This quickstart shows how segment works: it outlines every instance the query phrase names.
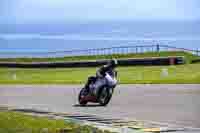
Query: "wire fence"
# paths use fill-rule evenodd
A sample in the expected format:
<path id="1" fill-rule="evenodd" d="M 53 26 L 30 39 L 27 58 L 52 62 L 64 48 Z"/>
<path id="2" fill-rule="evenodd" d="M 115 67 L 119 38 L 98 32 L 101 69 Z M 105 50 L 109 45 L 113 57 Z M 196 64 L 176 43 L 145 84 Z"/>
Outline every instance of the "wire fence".
<path id="1" fill-rule="evenodd" d="M 1 52 L 0 54 L 0 58 L 10 58 L 27 57 L 32 58 L 37 57 L 35 58 L 44 57 L 57 57 L 76 56 L 90 56 L 103 55 L 120 54 L 143 53 L 148 52 L 152 52 L 171 51 L 182 51 L 194 54 L 200 56 L 200 50 L 194 50 L 182 48 L 179 48 L 171 46 L 159 44 L 154 44 L 156 45 L 145 45 L 131 46 L 127 46 L 111 47 L 105 48 L 87 49 L 80 49 L 64 51 L 43 52 Z"/>

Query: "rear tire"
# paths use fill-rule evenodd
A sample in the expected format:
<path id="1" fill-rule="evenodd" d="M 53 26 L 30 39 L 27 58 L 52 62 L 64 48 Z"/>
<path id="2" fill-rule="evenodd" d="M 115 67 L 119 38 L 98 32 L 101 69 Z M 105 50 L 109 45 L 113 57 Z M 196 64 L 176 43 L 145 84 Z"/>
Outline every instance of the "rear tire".
<path id="1" fill-rule="evenodd" d="M 80 105 L 85 106 L 86 105 L 88 101 L 86 101 L 82 100 L 82 96 L 84 96 L 85 90 L 85 88 L 82 88 L 79 94 L 78 99 Z"/>

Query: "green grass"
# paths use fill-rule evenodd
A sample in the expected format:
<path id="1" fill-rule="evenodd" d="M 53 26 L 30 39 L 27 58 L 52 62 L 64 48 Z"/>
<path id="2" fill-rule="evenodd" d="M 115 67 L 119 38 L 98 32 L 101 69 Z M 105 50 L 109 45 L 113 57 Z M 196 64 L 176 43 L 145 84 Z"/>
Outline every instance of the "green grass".
<path id="1" fill-rule="evenodd" d="M 16 112 L 4 111 L 0 112 L 0 133 L 61 133 L 59 132 L 63 129 L 68 130 L 67 133 L 91 133 L 92 131 L 96 131 L 96 133 L 103 133 L 103 131 L 101 131 L 95 128 L 93 128 L 89 126 L 81 126 L 74 123 L 68 122 L 64 122 L 64 120 L 59 120 L 47 119 L 49 118 L 35 116 L 25 115 L 21 113 Z M 108 132 L 104 131 L 106 132 L 104 133 L 110 133 Z"/>
<path id="2" fill-rule="evenodd" d="M 168 84 L 195 83 L 200 83 L 200 74 L 199 67 L 200 69 L 200 64 L 184 64 L 186 65 L 168 66 L 146 66 L 128 67 L 118 67 L 118 73 L 119 77 L 118 78 L 120 83 L 123 84 L 141 84 L 145 83 L 156 84 L 163 84 L 170 83 Z M 15 68 L 17 69 L 5 68 L 0 68 L 0 84 L 76 84 L 85 83 L 86 80 L 88 76 L 96 74 L 95 73 L 97 68 L 75 68 L 53 69 L 23 69 Z M 168 73 L 168 75 L 165 74 L 165 73 L 163 69 L 167 69 Z"/>
<path id="3" fill-rule="evenodd" d="M 72 61 L 89 60 L 109 59 L 114 58 L 136 58 L 153 57 L 159 57 L 176 56 L 184 56 L 189 63 L 191 60 L 199 58 L 199 57 L 189 53 L 178 51 L 170 51 L 172 52 L 167 51 L 165 52 L 149 52 L 137 54 L 120 54 L 106 55 L 88 56 L 71 56 L 67 57 L 53 58 L 14 58 L 16 59 L 10 58 L 0 59 L 0 62 L 52 62 Z"/>
<path id="4" fill-rule="evenodd" d="M 164 52 L 154 53 L 150 52 L 139 54 L 119 54 L 109 55 L 87 56 L 66 57 L 60 58 L 27 58 L 5 59 L 0 59 L 0 62 L 4 61 L 9 62 L 44 62 L 67 61 L 89 60 L 104 59 L 109 59 L 113 57 L 116 58 L 134 58 L 155 57 L 178 56 L 185 56 L 187 64 L 183 65 L 175 66 L 157 66 L 147 67 L 143 66 L 131 67 L 118 67 L 119 75 L 119 79 L 120 83 L 124 84 L 151 83 L 159 84 L 164 83 L 200 83 L 200 75 L 199 70 L 200 64 L 189 64 L 192 60 L 200 58 L 199 57 L 189 53 L 179 51 L 173 51 L 171 52 Z M 22 69 L 14 68 L 16 69 L 6 68 L 0 68 L 0 84 L 77 84 L 84 83 L 89 75 L 94 75 L 97 68 L 82 68 L 50 69 Z M 169 74 L 166 77 L 162 69 L 167 69 Z"/>

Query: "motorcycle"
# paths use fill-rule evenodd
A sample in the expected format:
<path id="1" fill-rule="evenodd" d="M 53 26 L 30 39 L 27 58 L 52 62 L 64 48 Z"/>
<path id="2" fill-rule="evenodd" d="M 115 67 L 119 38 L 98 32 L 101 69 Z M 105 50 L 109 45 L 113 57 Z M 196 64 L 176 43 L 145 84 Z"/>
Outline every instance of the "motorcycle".
<path id="1" fill-rule="evenodd" d="M 105 106 L 109 103 L 111 99 L 115 88 L 117 84 L 117 78 L 116 80 L 117 74 L 118 73 L 111 74 L 107 73 L 106 72 L 105 77 L 101 78 L 97 78 L 95 81 L 90 83 L 89 88 L 82 88 L 79 94 L 78 98 L 79 104 L 83 106 L 87 104 L 89 102 L 95 103 L 99 103 L 101 106 Z M 89 93 L 88 91 L 89 89 Z"/>

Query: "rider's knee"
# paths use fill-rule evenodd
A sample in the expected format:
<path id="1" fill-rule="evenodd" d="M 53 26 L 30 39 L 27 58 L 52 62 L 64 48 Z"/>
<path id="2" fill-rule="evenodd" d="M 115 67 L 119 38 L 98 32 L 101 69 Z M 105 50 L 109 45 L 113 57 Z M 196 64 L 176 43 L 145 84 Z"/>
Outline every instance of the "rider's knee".
<path id="1" fill-rule="evenodd" d="M 91 82 L 96 80 L 96 77 L 92 76 L 90 76 L 89 78 L 88 76 L 88 81 L 90 81 Z"/>

